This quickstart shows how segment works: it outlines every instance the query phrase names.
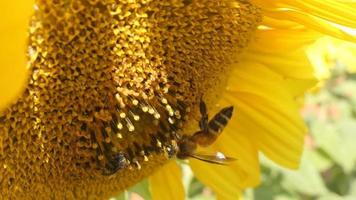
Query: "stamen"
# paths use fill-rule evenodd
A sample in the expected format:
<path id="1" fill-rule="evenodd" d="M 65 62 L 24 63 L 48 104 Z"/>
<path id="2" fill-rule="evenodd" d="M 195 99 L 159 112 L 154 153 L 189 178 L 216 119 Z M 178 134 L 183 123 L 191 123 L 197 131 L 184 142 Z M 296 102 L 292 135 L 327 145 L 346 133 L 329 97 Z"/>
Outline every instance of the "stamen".
<path id="1" fill-rule="evenodd" d="M 100 154 L 98 157 L 98 160 L 102 161 L 103 159 L 104 161 L 104 155 Z"/>
<path id="2" fill-rule="evenodd" d="M 170 124 L 174 124 L 175 122 L 176 121 L 172 118 L 170 117 L 169 116 L 168 121 Z"/>
<path id="3" fill-rule="evenodd" d="M 162 146 L 162 145 L 161 141 L 157 139 L 156 142 L 157 147 L 161 148 Z"/>
<path id="4" fill-rule="evenodd" d="M 157 111 L 154 115 L 155 120 L 156 119 L 160 119 L 161 116 Z"/>
<path id="5" fill-rule="evenodd" d="M 137 99 L 133 99 L 135 100 L 132 100 L 132 104 L 136 106 L 140 103 L 139 102 Z"/>
<path id="6" fill-rule="evenodd" d="M 141 105 L 140 105 L 143 112 L 146 112 L 144 113 L 148 112 L 149 108 L 148 106 L 141 103 Z"/>
<path id="7" fill-rule="evenodd" d="M 162 98 L 161 101 L 163 104 L 168 104 L 168 100 L 166 98 Z"/>
<path id="8" fill-rule="evenodd" d="M 125 119 L 127 123 L 127 127 L 130 132 L 133 132 L 135 129 L 134 125 L 132 123 L 129 118 L 125 118 Z"/>
<path id="9" fill-rule="evenodd" d="M 135 164 L 137 169 L 140 170 L 141 170 L 141 166 L 140 163 L 136 160 L 138 159 L 133 159 L 133 163 Z"/>
<path id="10" fill-rule="evenodd" d="M 170 116 L 174 116 L 174 111 L 170 105 L 166 105 L 166 109 L 168 112 Z"/>
<path id="11" fill-rule="evenodd" d="M 119 117 L 123 119 L 126 118 L 126 113 L 122 112 L 121 112 L 119 116 L 121 116 Z"/>
<path id="12" fill-rule="evenodd" d="M 123 124 L 120 122 L 118 122 L 117 127 L 120 131 L 121 130 L 123 129 Z"/>
<path id="13" fill-rule="evenodd" d="M 139 121 L 140 120 L 140 116 L 139 115 L 135 115 L 132 111 L 129 111 L 130 115 L 132 116 L 135 121 Z"/>
<path id="14" fill-rule="evenodd" d="M 152 115 L 156 112 L 155 111 L 154 108 L 150 107 L 149 108 L 148 113 Z"/>

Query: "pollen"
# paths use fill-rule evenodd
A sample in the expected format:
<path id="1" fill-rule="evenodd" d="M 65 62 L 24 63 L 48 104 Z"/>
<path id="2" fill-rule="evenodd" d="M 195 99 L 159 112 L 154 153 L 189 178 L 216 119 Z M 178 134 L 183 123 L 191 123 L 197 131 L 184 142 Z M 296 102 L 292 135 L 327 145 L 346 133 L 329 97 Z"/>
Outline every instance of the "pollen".
<path id="1" fill-rule="evenodd" d="M 213 102 L 219 92 L 224 86 L 231 62 L 235 62 L 233 56 L 240 52 L 248 45 L 261 18 L 259 9 L 245 0 L 167 0 L 163 1 L 147 0 L 69 0 L 65 1 L 37 0 L 34 13 L 29 26 L 28 58 L 31 75 L 26 90 L 18 101 L 0 115 L 0 162 L 1 186 L 0 199 L 106 199 L 133 185 L 149 175 L 174 156 L 174 147 L 183 134 L 189 134 L 189 125 L 197 126 L 198 105 L 202 96 L 207 102 Z"/>

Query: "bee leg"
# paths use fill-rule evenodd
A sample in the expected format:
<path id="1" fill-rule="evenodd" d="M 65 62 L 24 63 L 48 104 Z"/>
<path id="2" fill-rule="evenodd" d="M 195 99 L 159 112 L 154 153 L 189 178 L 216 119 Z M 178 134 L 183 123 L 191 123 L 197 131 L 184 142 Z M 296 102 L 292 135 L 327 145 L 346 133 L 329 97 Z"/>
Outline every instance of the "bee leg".
<path id="1" fill-rule="evenodd" d="M 199 122 L 199 126 L 200 128 L 203 132 L 207 132 L 208 130 L 208 117 L 207 110 L 205 102 L 201 99 L 200 104 L 200 108 L 201 118 Z"/>
<path id="2" fill-rule="evenodd" d="M 102 131 L 101 129 L 101 133 L 103 138 L 102 144 L 104 149 L 104 154 L 108 161 L 111 157 L 113 152 L 112 149 L 113 148 L 111 142 L 111 141 L 106 142 L 109 137 L 106 131 L 105 130 L 104 128 Z"/>
<path id="3" fill-rule="evenodd" d="M 93 145 L 92 145 L 93 147 L 96 151 L 96 157 L 97 167 L 101 169 L 103 168 L 105 164 L 103 163 L 104 161 L 104 154 L 98 141 L 97 140 L 96 135 L 95 137 L 95 132 L 92 131 L 90 132 Z"/>

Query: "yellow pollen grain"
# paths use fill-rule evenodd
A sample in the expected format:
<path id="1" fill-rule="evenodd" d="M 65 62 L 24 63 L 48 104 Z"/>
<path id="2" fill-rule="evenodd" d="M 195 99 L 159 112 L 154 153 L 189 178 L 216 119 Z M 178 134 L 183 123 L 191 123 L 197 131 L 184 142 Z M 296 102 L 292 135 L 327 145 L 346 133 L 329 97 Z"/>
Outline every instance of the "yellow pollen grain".
<path id="1" fill-rule="evenodd" d="M 157 140 L 157 147 L 162 147 L 162 145 L 161 141 Z"/>
<path id="2" fill-rule="evenodd" d="M 141 118 L 137 115 L 134 115 L 133 117 L 135 121 L 139 121 L 140 119 Z"/>
<path id="3" fill-rule="evenodd" d="M 148 112 L 149 108 L 146 106 L 142 106 L 142 111 L 144 112 Z"/>
<path id="4" fill-rule="evenodd" d="M 168 100 L 164 98 L 160 101 L 164 104 L 167 104 L 168 102 Z"/>
<path id="5" fill-rule="evenodd" d="M 148 113 L 150 114 L 154 114 L 155 112 L 156 111 L 152 108 L 149 108 Z"/>
<path id="6" fill-rule="evenodd" d="M 155 113 L 154 115 L 155 119 L 160 119 L 160 117 L 161 117 L 159 113 Z"/>
<path id="7" fill-rule="evenodd" d="M 139 102 L 138 100 L 133 100 L 132 103 L 133 105 L 137 106 Z"/>
<path id="8" fill-rule="evenodd" d="M 126 119 L 126 113 L 120 113 L 120 117 L 124 119 L 125 117 Z"/>
<path id="9" fill-rule="evenodd" d="M 128 130 L 131 132 L 133 132 L 135 129 L 135 127 L 129 124 L 128 126 Z"/>
<path id="10" fill-rule="evenodd" d="M 119 123 L 118 122 L 117 127 L 119 130 L 123 129 L 123 124 L 122 123 Z"/>
<path id="11" fill-rule="evenodd" d="M 173 118 L 169 117 L 168 120 L 170 124 L 174 124 L 175 123 Z"/>

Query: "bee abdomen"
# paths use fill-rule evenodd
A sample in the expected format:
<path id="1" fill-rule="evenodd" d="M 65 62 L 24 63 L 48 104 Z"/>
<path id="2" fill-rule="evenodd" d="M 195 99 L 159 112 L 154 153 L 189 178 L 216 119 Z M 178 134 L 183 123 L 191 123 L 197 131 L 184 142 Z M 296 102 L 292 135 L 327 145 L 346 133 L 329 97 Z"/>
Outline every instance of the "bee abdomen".
<path id="1" fill-rule="evenodd" d="M 212 120 L 209 121 L 208 125 L 208 129 L 209 133 L 214 134 L 219 134 L 224 128 L 227 124 L 230 119 L 231 119 L 233 111 L 233 106 L 231 106 L 229 107 L 223 108 L 220 112 L 215 115 Z"/>

